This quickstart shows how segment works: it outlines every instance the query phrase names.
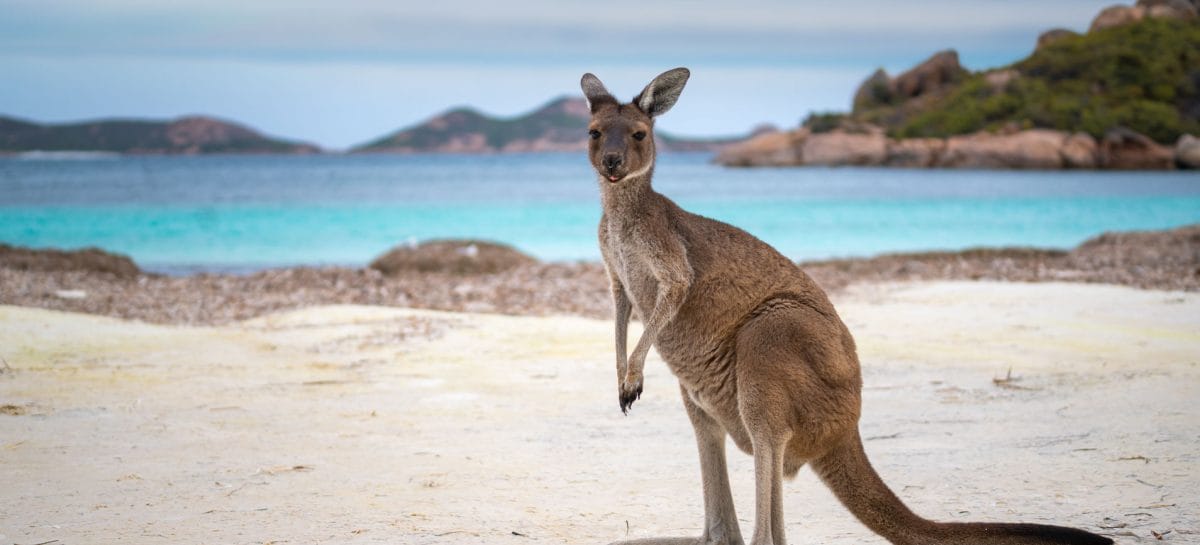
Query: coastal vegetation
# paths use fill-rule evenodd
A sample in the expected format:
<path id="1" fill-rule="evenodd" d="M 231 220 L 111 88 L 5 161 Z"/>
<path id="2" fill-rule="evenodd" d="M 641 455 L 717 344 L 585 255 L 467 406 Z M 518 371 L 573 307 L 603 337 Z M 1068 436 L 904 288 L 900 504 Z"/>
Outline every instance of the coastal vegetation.
<path id="1" fill-rule="evenodd" d="M 856 109 L 851 118 L 882 123 L 892 137 L 945 137 L 985 130 L 998 130 L 1011 123 L 1023 128 L 1045 128 L 1063 131 L 1081 131 L 1100 139 L 1113 127 L 1125 127 L 1166 145 L 1174 143 L 1182 134 L 1200 134 L 1200 26 L 1193 21 L 1161 18 L 1146 18 L 1138 22 L 1099 30 L 1086 34 L 1065 36 L 1043 46 L 1025 59 L 1004 68 L 966 75 L 939 94 L 939 100 L 926 100 L 910 106 L 904 98 L 878 92 L 879 101 Z"/>

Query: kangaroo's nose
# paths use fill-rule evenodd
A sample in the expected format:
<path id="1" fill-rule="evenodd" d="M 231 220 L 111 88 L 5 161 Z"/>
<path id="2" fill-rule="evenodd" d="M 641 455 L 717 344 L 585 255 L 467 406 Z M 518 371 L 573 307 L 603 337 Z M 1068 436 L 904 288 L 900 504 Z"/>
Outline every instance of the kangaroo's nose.
<path id="1" fill-rule="evenodd" d="M 603 159 L 603 164 L 610 172 L 616 169 L 622 162 L 622 158 L 618 155 L 614 153 L 610 153 L 605 155 Z"/>

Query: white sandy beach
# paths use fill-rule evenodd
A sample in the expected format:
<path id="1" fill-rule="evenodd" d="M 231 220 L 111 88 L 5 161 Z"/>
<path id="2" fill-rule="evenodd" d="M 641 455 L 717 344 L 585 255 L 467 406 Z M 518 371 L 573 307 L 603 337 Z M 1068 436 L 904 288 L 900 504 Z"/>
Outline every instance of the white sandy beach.
<path id="1" fill-rule="evenodd" d="M 537 318 L 349 306 L 314 307 L 216 328 L 162 326 L 7 305 L 0 312 L 0 544 L 603 543 L 625 537 L 698 534 L 703 510 L 694 442 L 671 375 L 657 358 L 647 363 L 646 392 L 627 417 L 617 408 L 610 322 L 569 317 Z M 936 282 L 857 285 L 834 299 L 858 341 L 866 379 L 863 431 L 868 453 L 885 479 L 919 514 L 942 520 L 1018 520 L 1078 526 L 1112 536 L 1122 543 L 1166 542 L 1200 543 L 1200 294 L 1063 283 Z M 784 488 L 788 537 L 795 543 L 884 544 L 853 519 L 807 469 Z M 753 511 L 751 459 L 730 447 L 730 468 L 744 533 L 749 536 Z"/>

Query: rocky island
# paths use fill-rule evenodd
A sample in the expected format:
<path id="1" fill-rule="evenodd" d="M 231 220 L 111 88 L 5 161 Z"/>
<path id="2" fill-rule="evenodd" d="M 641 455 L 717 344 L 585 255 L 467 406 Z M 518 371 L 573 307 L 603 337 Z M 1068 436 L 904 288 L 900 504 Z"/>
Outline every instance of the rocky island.
<path id="1" fill-rule="evenodd" d="M 1200 98 L 1200 0 L 1139 0 L 1136 6 L 1113 6 L 1098 13 L 1086 35 L 1059 28 L 1042 33 L 1031 56 L 1005 67 L 973 73 L 962 67 L 954 50 L 941 51 L 910 70 L 893 77 L 880 69 L 863 82 L 855 93 L 851 113 L 811 114 L 798 129 L 764 133 L 725 148 L 715 161 L 728 166 L 795 166 L 799 165 L 1043 169 L 1149 169 L 1200 168 Z"/>
<path id="2" fill-rule="evenodd" d="M 0 154 L 31 152 L 94 152 L 136 154 L 268 153 L 282 153 L 301 154 L 318 153 L 321 149 L 314 145 L 268 137 L 240 124 L 204 116 L 188 116 L 168 121 L 115 119 L 61 124 L 43 124 L 7 117 L 0 117 Z"/>
<path id="3" fill-rule="evenodd" d="M 500 118 L 488 116 L 470 108 L 456 108 L 435 116 L 420 124 L 405 128 L 352 149 L 351 153 L 486 153 L 584 151 L 587 146 L 587 125 L 590 115 L 584 98 L 560 97 L 529 113 L 511 118 Z M 689 139 L 661 133 L 657 135 L 659 149 L 669 151 L 717 151 L 737 139 Z"/>

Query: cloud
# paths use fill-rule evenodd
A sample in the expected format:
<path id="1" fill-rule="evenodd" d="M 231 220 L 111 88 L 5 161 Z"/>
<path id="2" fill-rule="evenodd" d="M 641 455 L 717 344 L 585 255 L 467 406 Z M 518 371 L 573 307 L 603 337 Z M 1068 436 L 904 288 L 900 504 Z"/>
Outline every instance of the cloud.
<path id="1" fill-rule="evenodd" d="M 1103 2 L 1086 0 L 1041 1 L 935 0 L 911 4 L 866 0 L 851 3 L 759 1 L 738 3 L 612 0 L 605 3 L 539 0 L 512 2 L 457 0 L 430 2 L 278 0 L 235 1 L 224 0 L 163 2 L 59 0 L 55 2 L 7 1 L 8 14 L 0 23 L 0 48 L 8 52 L 62 55 L 122 55 L 310 61 L 449 62 L 468 60 L 499 60 L 527 62 L 565 62 L 572 59 L 653 63 L 664 57 L 696 57 L 736 63 L 834 62 L 927 53 L 931 48 L 1012 48 L 1015 36 L 1029 37 L 1050 26 L 1083 27 Z"/>

